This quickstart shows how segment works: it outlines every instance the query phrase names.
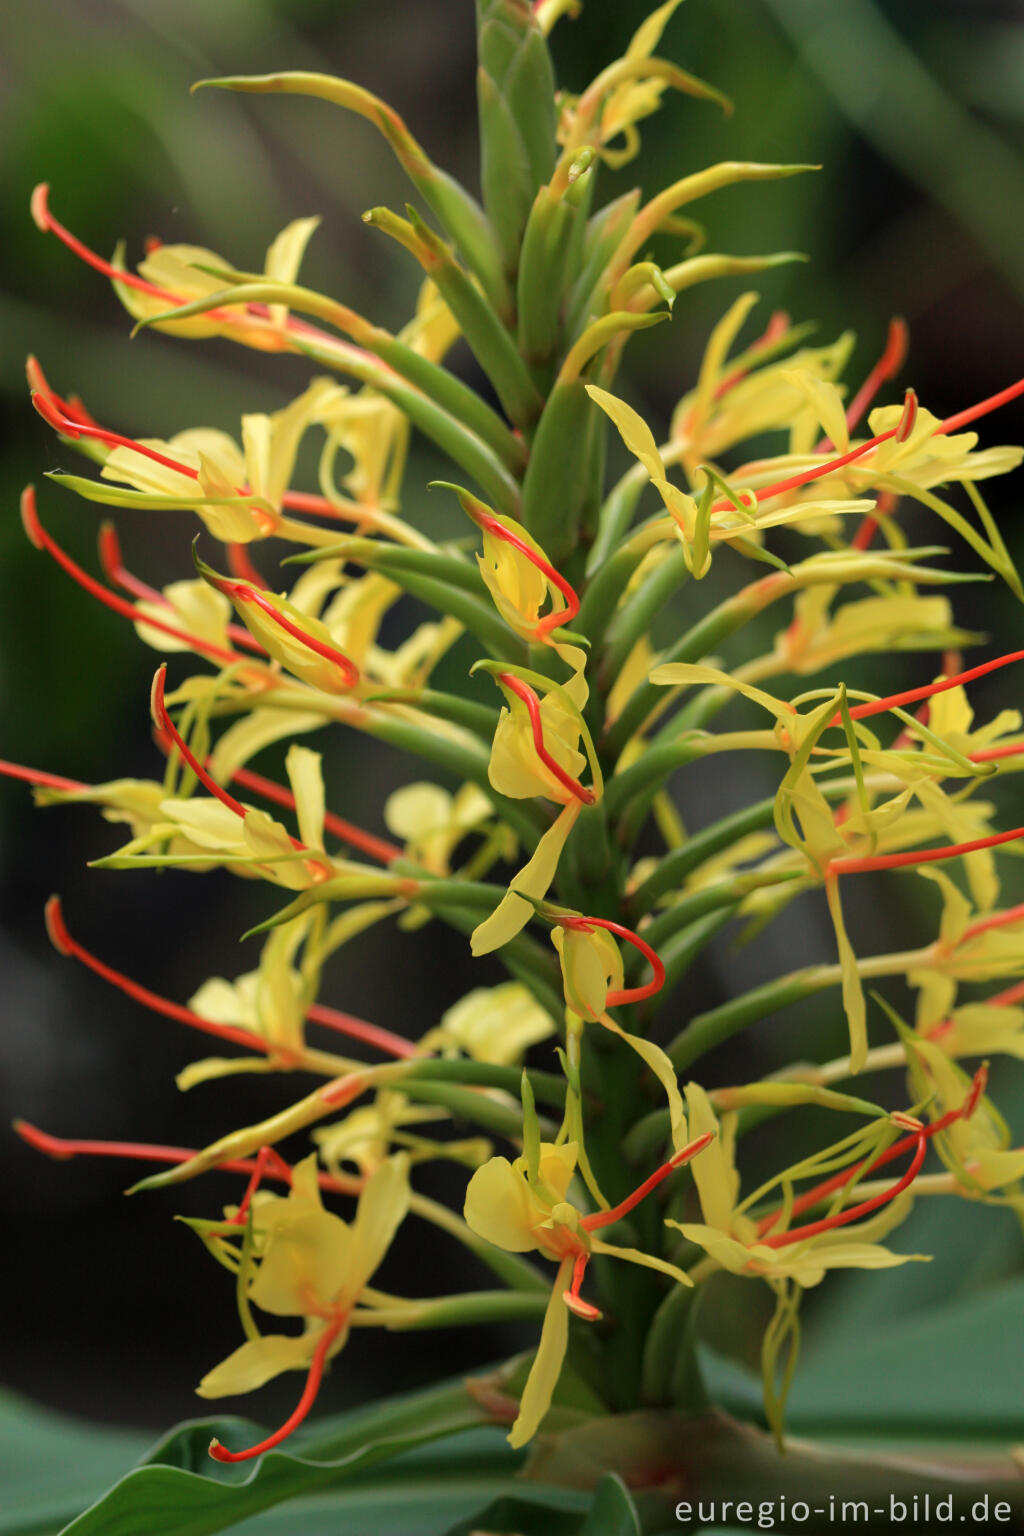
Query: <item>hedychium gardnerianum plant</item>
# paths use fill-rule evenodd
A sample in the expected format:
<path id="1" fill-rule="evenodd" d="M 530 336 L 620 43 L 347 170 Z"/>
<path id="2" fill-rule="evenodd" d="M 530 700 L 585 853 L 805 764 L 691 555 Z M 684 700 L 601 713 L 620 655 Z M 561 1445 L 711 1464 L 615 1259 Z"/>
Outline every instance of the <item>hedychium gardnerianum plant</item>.
<path id="1" fill-rule="evenodd" d="M 289 1370 L 306 1377 L 295 1413 L 260 1442 L 210 1446 L 217 1461 L 246 1461 L 281 1443 L 310 1411 L 322 1374 L 353 1332 L 535 1320 L 537 1351 L 466 1393 L 466 1422 L 507 1421 L 512 1446 L 640 1409 L 710 1423 L 695 1354 L 695 1302 L 722 1269 L 775 1293 L 763 1351 L 766 1416 L 781 1451 L 802 1292 L 835 1267 L 886 1268 L 921 1257 L 885 1246 L 920 1197 L 1023 1207 L 1024 1153 L 987 1093 L 986 1058 L 1024 1053 L 1024 907 L 1000 905 L 999 858 L 1024 831 L 998 827 L 985 784 L 1024 765 L 1024 729 L 1015 710 L 975 725 L 969 684 L 1024 657 L 1020 650 L 969 666 L 947 587 L 992 576 L 1022 586 L 979 484 L 1018 465 L 1017 447 L 980 447 L 973 424 L 1024 391 L 1020 382 L 941 421 L 893 385 L 907 342 L 898 320 L 867 379 L 843 383 L 852 337 L 817 345 L 779 312 L 752 342 L 739 339 L 758 297 L 749 291 L 726 307 L 662 440 L 622 396 L 619 371 L 632 333 L 670 320 L 686 288 L 796 259 L 793 254 L 707 255 L 689 206 L 723 186 L 792 176 L 810 167 L 729 162 L 687 175 L 656 195 L 597 203 L 599 170 L 637 155 L 640 123 L 674 90 L 727 108 L 725 97 L 656 52 L 678 0 L 654 10 L 625 52 L 575 98 L 556 91 L 545 35 L 570 6 L 558 0 L 478 0 L 483 205 L 435 165 L 392 108 L 354 83 L 302 71 L 201 82 L 238 92 L 309 94 L 368 118 L 392 148 L 423 207 L 365 215 L 422 269 L 413 317 L 393 332 L 297 281 L 316 218 L 290 223 L 253 273 L 199 247 L 150 243 L 138 270 L 88 251 L 35 192 L 34 221 L 108 278 L 138 327 L 309 358 L 309 387 L 281 410 L 158 440 L 123 435 L 28 363 L 35 409 L 93 468 L 48 478 L 86 500 L 118 509 L 176 508 L 198 517 L 193 573 L 159 591 L 126 569 L 113 525 L 100 528 L 101 580 L 72 562 L 24 493 L 27 536 L 168 660 L 156 672 L 151 709 L 164 765 L 151 779 L 88 784 L 8 763 L 44 805 L 89 802 L 130 834 L 104 868 L 226 870 L 284 889 L 259 927 L 259 962 L 233 981 L 214 977 L 185 1005 L 113 970 L 74 937 L 55 898 L 46 913 L 53 944 L 146 1006 L 230 1048 L 185 1068 L 181 1089 L 243 1071 L 281 1074 L 282 1109 L 199 1150 L 63 1139 L 19 1122 L 24 1139 L 55 1156 L 95 1153 L 169 1165 L 134 1187 L 164 1186 L 224 1169 L 242 1178 L 238 1202 L 191 1226 L 236 1284 L 241 1340 L 198 1386 L 202 1397 L 238 1396 Z M 336 950 L 379 922 L 406 929 L 444 921 L 504 964 L 508 981 L 472 991 L 413 1041 L 320 1002 L 322 970 Z M 681 979 L 715 934 L 761 932 L 800 894 L 825 902 L 835 933 L 834 952 L 693 1017 Z M 700 1058 L 739 1031 L 813 995 L 842 999 L 849 1054 L 815 1065 L 790 1063 L 762 1080 L 706 1089 Z M 864 955 L 843 920 L 847 883 L 873 871 L 929 880 L 936 936 L 922 948 Z M 382 1292 L 373 1283 L 399 1222 L 428 1222 L 473 1253 L 496 1287 L 428 1300 Z M 416 776 L 382 806 L 387 838 L 326 811 L 319 748 L 350 751 L 360 732 L 404 750 Z M 694 831 L 669 796 L 694 760 L 725 752 L 770 754 L 778 792 Z M 402 513 L 403 469 L 414 429 L 451 461 L 435 492 L 466 514 L 466 537 L 438 543 Z M 742 1139 L 756 1121 L 809 1106 L 835 1111 L 835 1139 L 787 1167 L 751 1166 Z M 444 1157 L 468 1170 L 463 1215 L 417 1192 L 417 1165 Z M 724 1477 L 720 1438 L 695 1432 L 675 1447 L 691 1487 Z M 467 635 L 486 687 L 448 693 L 432 679 L 440 659 Z M 895 976 L 917 990 L 917 1016 L 908 1024 L 880 1000 L 869 1039 L 866 988 Z M 900 512 L 917 503 L 972 564 L 961 573 L 945 545 L 909 546 Z M 397 649 L 381 644 L 384 615 L 408 597 L 431 614 Z M 887 692 L 886 656 L 920 652 L 920 686 Z M 309 433 L 322 442 L 317 489 L 293 487 L 297 452 Z M 490 385 L 481 396 L 444 363 L 461 336 Z M 651 627 L 678 593 L 695 616 L 662 648 Z M 855 1077 L 890 1068 L 895 1112 L 857 1094 Z M 725 1460 L 785 1476 L 759 1443 L 739 1435 Z M 714 560 L 727 568 L 736 590 L 709 610 L 699 589 Z M 266 749 L 287 741 L 287 785 L 249 766 Z M 876 692 L 845 685 L 844 663 L 874 656 Z M 773 547 L 780 526 L 807 544 L 788 564 Z M 655 236 L 678 241 L 678 261 L 658 265 L 648 253 Z M 624 446 L 629 467 L 609 484 L 605 453 Z M 638 858 L 638 840 L 654 825 L 662 852 Z M 769 609 L 779 625 L 770 651 L 759 647 Z M 990 989 L 958 1003 L 960 982 Z"/>

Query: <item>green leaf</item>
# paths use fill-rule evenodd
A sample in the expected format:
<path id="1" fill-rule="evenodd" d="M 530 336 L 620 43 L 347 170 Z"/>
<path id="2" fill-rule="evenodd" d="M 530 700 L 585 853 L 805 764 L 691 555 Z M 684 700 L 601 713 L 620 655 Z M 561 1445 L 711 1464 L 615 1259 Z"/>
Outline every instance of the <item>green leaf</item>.
<path id="1" fill-rule="evenodd" d="M 66 1528 L 64 1536 L 201 1536 L 233 1526 L 240 1520 L 292 1497 L 337 1487 L 385 1461 L 398 1460 L 387 1472 L 387 1485 L 393 1489 L 411 1465 L 407 1454 L 431 1441 L 485 1423 L 485 1417 L 459 1382 L 317 1425 L 316 1432 L 288 1443 L 302 1447 L 303 1455 L 275 1450 L 252 1462 L 220 1467 L 208 1458 L 208 1444 L 214 1434 L 231 1446 L 244 1444 L 260 1432 L 246 1420 L 210 1418 L 181 1426 L 156 1448 L 143 1465 L 128 1473 L 100 1500 Z M 496 1431 L 486 1430 L 456 1451 L 415 1462 L 419 1497 L 426 1502 L 458 1480 L 507 1479 L 517 1462 Z"/>
<path id="2" fill-rule="evenodd" d="M 580 1532 L 580 1536 L 641 1536 L 641 1525 L 636 1507 L 628 1490 L 620 1477 L 609 1472 L 599 1484 L 590 1510 Z"/>
<path id="3" fill-rule="evenodd" d="M 1024 1437 L 1024 1410 L 1019 1385 L 1024 1376 L 1024 1335 L 1019 1324 L 1024 1304 L 1024 1279 L 1018 1278 L 948 1304 L 832 1338 L 819 1333 L 817 1350 L 811 1349 L 798 1371 L 790 1397 L 789 1424 L 794 1431 L 847 1430 L 863 1436 L 904 1432 L 952 1439 L 992 1437 L 1005 1444 Z M 946 1238 L 962 1254 L 958 1215 L 953 1231 L 948 1206 L 944 1211 Z"/>
<path id="4" fill-rule="evenodd" d="M 475 1532 L 515 1533 L 519 1536 L 580 1536 L 579 1512 L 586 1509 L 588 1496 L 576 1490 L 539 1487 L 527 1487 L 510 1495 L 504 1494 L 448 1530 L 444 1536 L 474 1536 Z"/>
<path id="5" fill-rule="evenodd" d="M 151 1438 L 143 1434 L 84 1424 L 40 1408 L 7 1392 L 0 1394 L 0 1536 L 18 1536 L 55 1531 L 96 1498 L 143 1455 Z"/>

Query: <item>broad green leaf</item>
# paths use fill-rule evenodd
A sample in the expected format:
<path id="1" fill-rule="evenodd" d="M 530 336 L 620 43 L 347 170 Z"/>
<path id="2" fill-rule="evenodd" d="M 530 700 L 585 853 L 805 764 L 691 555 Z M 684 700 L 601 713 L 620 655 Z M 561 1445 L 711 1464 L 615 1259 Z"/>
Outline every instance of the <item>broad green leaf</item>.
<path id="1" fill-rule="evenodd" d="M 641 1536 L 641 1526 L 638 1511 L 626 1486 L 616 1474 L 608 1473 L 599 1484 L 589 1512 L 580 1532 L 580 1536 Z"/>
<path id="2" fill-rule="evenodd" d="M 145 1434 L 85 1424 L 36 1406 L 7 1392 L 0 1394 L 0 1536 L 26 1536 L 56 1531 L 129 1469 L 145 1451 L 150 1439 Z"/>

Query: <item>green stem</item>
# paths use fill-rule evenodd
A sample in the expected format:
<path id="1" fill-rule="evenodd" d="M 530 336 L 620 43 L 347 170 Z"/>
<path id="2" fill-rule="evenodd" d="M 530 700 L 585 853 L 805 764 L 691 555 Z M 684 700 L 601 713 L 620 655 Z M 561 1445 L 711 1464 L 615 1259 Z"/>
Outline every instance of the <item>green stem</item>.
<path id="1" fill-rule="evenodd" d="M 644 580 L 637 591 L 624 605 L 613 621 L 599 669 L 599 683 L 607 691 L 611 687 L 639 639 L 649 633 L 655 618 L 665 604 L 685 584 L 689 576 L 682 547 L 677 547 L 669 552 L 657 567 Z"/>

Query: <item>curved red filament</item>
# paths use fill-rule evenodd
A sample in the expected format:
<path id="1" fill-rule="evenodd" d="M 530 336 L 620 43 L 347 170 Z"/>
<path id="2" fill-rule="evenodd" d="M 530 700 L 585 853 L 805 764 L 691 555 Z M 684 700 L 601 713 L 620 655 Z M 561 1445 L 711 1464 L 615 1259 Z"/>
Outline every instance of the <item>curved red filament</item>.
<path id="1" fill-rule="evenodd" d="M 186 1007 L 155 993 L 106 964 L 71 936 L 66 926 L 59 897 L 53 895 L 46 904 L 45 915 L 48 934 L 55 948 L 62 954 L 74 958 L 126 995 L 152 1011 L 222 1040 L 267 1054 L 278 1054 L 277 1048 L 262 1037 L 242 1027 L 212 1022 Z"/>
<path id="2" fill-rule="evenodd" d="M 107 607 L 136 624 L 140 623 L 183 642 L 198 653 L 227 664 L 249 660 L 236 652 L 226 649 L 154 616 L 140 614 L 134 605 L 110 591 L 79 567 L 44 529 L 38 515 L 33 487 L 28 485 L 22 493 L 21 514 L 27 536 L 33 545 L 49 554 L 77 584 Z"/>
<path id="3" fill-rule="evenodd" d="M 876 700 L 868 701 L 851 707 L 849 712 L 852 719 L 866 718 L 896 707 L 904 707 L 945 692 L 1024 659 L 1024 650 L 1018 650 L 923 686 L 911 689 Z M 840 724 L 842 717 L 838 712 L 829 723 L 833 726 Z"/>
<path id="4" fill-rule="evenodd" d="M 586 805 L 592 805 L 595 800 L 594 791 L 582 785 L 560 766 L 546 748 L 539 700 L 533 688 L 509 672 L 498 674 L 498 681 L 523 702 L 526 707 L 530 721 L 535 751 L 539 759 L 560 784 L 572 795 Z"/>
<path id="5" fill-rule="evenodd" d="M 247 808 L 213 779 L 204 766 L 196 757 L 180 735 L 166 707 L 165 696 L 166 664 L 162 664 L 155 674 L 151 698 L 152 715 L 158 730 L 169 736 L 181 757 L 207 790 L 227 808 L 243 820 L 247 814 Z"/>
<path id="6" fill-rule="evenodd" d="M 628 1214 L 672 1172 L 688 1163 L 714 1139 L 714 1132 L 704 1132 L 677 1152 L 622 1201 L 612 1209 L 585 1216 L 580 1221 L 581 1227 L 589 1233 L 614 1224 Z"/>
<path id="7" fill-rule="evenodd" d="M 830 1216 L 783 1233 L 767 1235 L 758 1239 L 762 1245 L 777 1249 L 797 1243 L 848 1224 L 889 1203 L 913 1183 L 923 1163 L 927 1150 L 927 1136 L 924 1128 L 910 1138 L 916 1143 L 915 1156 L 903 1177 L 887 1190 L 854 1206 L 845 1208 Z"/>
<path id="8" fill-rule="evenodd" d="M 570 1286 L 563 1293 L 563 1299 L 566 1305 L 574 1314 L 587 1321 L 597 1321 L 602 1315 L 598 1308 L 584 1299 L 580 1293 L 590 1256 L 588 1252 L 582 1251 L 575 1258 Z"/>
<path id="9" fill-rule="evenodd" d="M 392 1056 L 403 1058 L 411 1058 L 421 1054 L 417 1046 L 412 1042 L 392 1032 L 351 1015 L 321 1004 L 313 1004 L 305 1011 L 307 1019 L 351 1038 L 360 1040 Z"/>
<path id="10" fill-rule="evenodd" d="M 962 1105 L 957 1109 L 948 1111 L 929 1125 L 914 1129 L 911 1134 L 898 1140 L 873 1158 L 864 1159 L 817 1185 L 793 1201 L 789 1211 L 790 1217 L 796 1216 L 817 1204 L 845 1186 L 854 1174 L 862 1171 L 873 1171 L 891 1162 L 913 1147 L 921 1140 L 926 1141 L 958 1120 L 969 1119 L 976 1109 L 987 1084 L 988 1074 L 987 1067 L 983 1064 L 974 1075 L 971 1085 Z M 767 1232 L 778 1218 L 779 1208 L 763 1216 L 757 1223 L 759 1241 L 767 1241 L 759 1235 Z M 898 1190 L 883 1193 L 883 1200 L 891 1199 Z"/>
<path id="11" fill-rule="evenodd" d="M 913 867 L 917 865 L 944 861 L 984 849 L 998 846 L 1024 838 L 1024 826 L 983 838 L 933 849 L 860 857 L 842 857 L 831 860 L 825 875 L 839 875 L 896 868 Z"/>
<path id="12" fill-rule="evenodd" d="M 346 1317 L 340 1313 L 328 1322 L 315 1347 L 305 1387 L 296 1407 L 279 1429 L 258 1444 L 240 1452 L 231 1452 L 225 1449 L 217 1439 L 210 1441 L 209 1452 L 211 1458 L 223 1463 L 234 1463 L 255 1458 L 282 1442 L 305 1420 L 315 1401 L 330 1348 L 345 1324 Z"/>
<path id="13" fill-rule="evenodd" d="M 211 583 L 226 595 L 241 603 L 250 602 L 261 610 L 280 628 L 307 648 L 335 665 L 341 674 L 343 685 L 347 688 L 355 687 L 360 678 L 359 670 L 351 660 L 339 649 L 306 633 L 302 628 L 277 610 L 275 606 L 257 589 L 243 582 L 219 578 Z"/>
<path id="14" fill-rule="evenodd" d="M 609 993 L 606 999 L 606 1006 L 611 1007 L 644 1000 L 653 996 L 663 988 L 665 980 L 665 967 L 658 953 L 636 933 L 619 923 L 591 916 L 570 916 L 559 920 L 563 927 L 584 932 L 597 927 L 612 933 L 637 949 L 649 963 L 654 974 L 652 980 L 644 986 L 625 989 Z"/>
<path id="15" fill-rule="evenodd" d="M 76 1156 L 100 1156 L 178 1165 L 190 1161 L 199 1154 L 197 1149 L 153 1144 L 56 1137 L 21 1119 L 14 1121 L 14 1129 L 21 1139 L 38 1151 L 59 1160 L 69 1160 Z M 318 1187 L 326 1192 L 352 1195 L 360 1193 L 365 1181 L 361 1176 L 336 1176 L 319 1171 L 317 1178 Z M 275 1155 L 273 1160 L 268 1159 L 263 1170 L 263 1178 L 291 1185 L 292 1171 L 286 1163 Z M 257 1170 L 257 1159 L 230 1159 L 215 1165 L 212 1171 L 251 1175 Z"/>
<path id="16" fill-rule="evenodd" d="M 846 419 L 848 430 L 852 431 L 859 422 L 873 401 L 882 384 L 889 381 L 902 368 L 908 349 L 908 331 L 905 321 L 899 317 L 894 317 L 890 320 L 885 347 L 881 355 L 847 408 Z"/>
<path id="17" fill-rule="evenodd" d="M 528 543 L 513 531 L 505 527 L 496 516 L 482 512 L 474 512 L 474 519 L 480 527 L 496 538 L 508 544 L 520 553 L 560 592 L 566 603 L 565 609 L 550 613 L 538 621 L 536 634 L 546 636 L 554 630 L 572 621 L 579 614 L 580 600 L 574 588 L 545 558 L 530 547 Z"/>

